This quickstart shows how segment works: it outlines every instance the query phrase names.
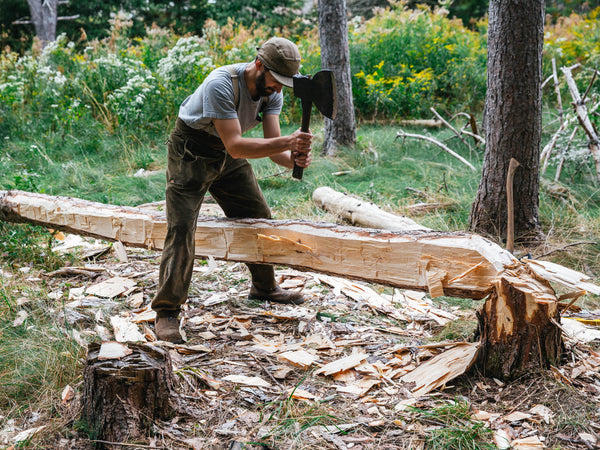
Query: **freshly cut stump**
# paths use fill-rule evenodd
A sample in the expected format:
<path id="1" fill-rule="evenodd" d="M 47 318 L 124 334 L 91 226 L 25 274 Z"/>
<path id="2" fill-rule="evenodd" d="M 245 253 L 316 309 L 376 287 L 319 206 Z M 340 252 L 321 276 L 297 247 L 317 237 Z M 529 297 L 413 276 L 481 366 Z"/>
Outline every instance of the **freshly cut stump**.
<path id="1" fill-rule="evenodd" d="M 477 364 L 486 376 L 509 380 L 514 379 L 526 373 L 536 373 L 553 365 L 558 365 L 563 348 L 561 329 L 556 325 L 560 323 L 560 315 L 556 301 L 551 300 L 550 288 L 544 297 L 541 289 L 532 290 L 518 279 L 501 278 L 478 314 L 481 345 Z"/>
<path id="2" fill-rule="evenodd" d="M 96 343 L 90 344 L 88 348 L 87 364 L 84 370 L 84 389 L 82 403 L 82 417 L 89 427 L 91 436 L 98 440 L 121 443 L 147 439 L 154 419 L 167 420 L 173 415 L 172 402 L 174 398 L 172 365 L 168 351 L 147 344 L 130 342 L 125 345 L 132 351 L 119 359 L 105 359 L 99 354 L 101 345 Z"/>

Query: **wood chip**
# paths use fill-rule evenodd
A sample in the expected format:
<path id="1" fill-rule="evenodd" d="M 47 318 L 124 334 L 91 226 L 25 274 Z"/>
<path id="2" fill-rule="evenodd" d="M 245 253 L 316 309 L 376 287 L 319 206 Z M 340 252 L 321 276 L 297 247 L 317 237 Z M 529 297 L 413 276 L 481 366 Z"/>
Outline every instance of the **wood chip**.
<path id="1" fill-rule="evenodd" d="M 63 405 L 67 405 L 75 396 L 75 391 L 70 385 L 66 385 L 61 394 L 61 398 L 62 402 Z"/>
<path id="2" fill-rule="evenodd" d="M 270 387 L 271 384 L 259 377 L 252 377 L 241 375 L 229 375 L 225 377 L 222 380 L 232 382 L 237 384 L 241 384 L 249 386 L 260 387 Z"/>
<path id="3" fill-rule="evenodd" d="M 123 277 L 114 277 L 88 287 L 86 290 L 87 294 L 105 298 L 113 298 L 131 291 L 136 285 L 136 281 Z"/>
<path id="4" fill-rule="evenodd" d="M 532 436 L 528 437 L 514 440 L 511 443 L 511 448 L 515 450 L 534 450 L 546 448 L 546 447 L 543 443 L 538 436 Z"/>
<path id="5" fill-rule="evenodd" d="M 190 346 L 182 345 L 176 345 L 175 348 L 180 354 L 188 355 L 192 354 L 203 353 L 211 353 L 212 351 L 213 350 L 209 347 L 199 344 L 201 345 L 194 345 Z"/>
<path id="6" fill-rule="evenodd" d="M 493 440 L 495 444 L 499 450 L 505 450 L 511 448 L 511 441 L 510 436 L 505 429 L 497 429 L 499 430 L 494 430 L 493 435 Z"/>
<path id="7" fill-rule="evenodd" d="M 537 404 L 529 410 L 529 414 L 536 415 L 542 418 L 546 424 L 550 424 L 552 419 L 554 416 L 554 414 L 551 409 L 543 405 L 539 404 Z"/>
<path id="8" fill-rule="evenodd" d="M 136 311 L 132 312 L 131 318 L 131 322 L 136 323 L 150 322 L 154 322 L 156 318 L 156 312 L 149 306 Z"/>
<path id="9" fill-rule="evenodd" d="M 143 334 L 141 334 L 136 324 L 132 323 L 129 319 L 117 316 L 114 316 L 110 318 L 111 325 L 113 326 L 113 331 L 115 336 L 115 340 L 119 342 L 138 341 L 145 342 L 146 340 Z"/>
<path id="10" fill-rule="evenodd" d="M 113 249 L 118 260 L 122 263 L 128 263 L 129 261 L 125 247 L 121 241 L 115 241 L 113 244 Z"/>
<path id="11" fill-rule="evenodd" d="M 129 306 L 135 309 L 137 309 L 141 307 L 144 301 L 144 297 L 142 292 L 137 292 L 139 293 L 135 293 L 128 298 L 127 302 Z"/>
<path id="12" fill-rule="evenodd" d="M 315 374 L 322 374 L 326 376 L 332 375 L 355 367 L 357 366 L 369 356 L 363 353 L 356 353 L 351 355 L 332 362 L 327 364 L 315 372 Z"/>
<path id="13" fill-rule="evenodd" d="M 418 397 L 424 395 L 432 390 L 445 384 L 468 370 L 475 360 L 479 347 L 479 343 L 461 343 L 419 365 L 415 370 L 414 370 L 403 376 L 401 380 L 406 383 L 416 382 L 416 386 L 413 391 L 413 396 Z"/>
<path id="14" fill-rule="evenodd" d="M 287 394 L 293 396 L 291 397 L 295 399 L 306 400 L 319 400 L 319 397 L 305 390 L 297 388 L 291 388 L 286 391 Z"/>
<path id="15" fill-rule="evenodd" d="M 318 360 L 318 356 L 310 353 L 305 350 L 298 350 L 296 351 L 290 351 L 279 354 L 276 358 L 280 361 L 289 363 L 297 367 L 304 369 L 308 368 Z"/>
<path id="16" fill-rule="evenodd" d="M 575 319 L 565 318 L 561 318 L 561 327 L 564 333 L 570 338 L 576 341 L 586 343 L 591 342 L 596 340 L 600 340 L 600 330 L 586 325 Z"/>
<path id="17" fill-rule="evenodd" d="M 111 342 L 102 342 L 98 355 L 98 360 L 103 360 L 120 359 L 132 353 L 133 352 L 128 346 L 124 345 L 119 342 L 109 341 Z"/>
<path id="18" fill-rule="evenodd" d="M 333 379 L 338 382 L 341 382 L 350 383 L 356 380 L 356 375 L 357 377 L 356 371 L 352 369 L 348 369 L 350 370 L 344 370 L 340 372 L 333 374 Z"/>
<path id="19" fill-rule="evenodd" d="M 526 420 L 531 418 L 533 416 L 530 414 L 518 411 L 515 411 L 504 417 L 503 420 L 507 422 L 514 422 Z"/>
<path id="20" fill-rule="evenodd" d="M 292 371 L 294 370 L 289 367 L 280 367 L 273 373 L 273 377 L 279 380 L 282 380 L 286 378 Z"/>
<path id="21" fill-rule="evenodd" d="M 368 391 L 374 386 L 379 384 L 380 382 L 379 380 L 371 379 L 363 379 L 354 383 L 343 386 L 335 386 L 338 392 L 346 393 L 354 395 L 361 397 L 367 394 Z"/>

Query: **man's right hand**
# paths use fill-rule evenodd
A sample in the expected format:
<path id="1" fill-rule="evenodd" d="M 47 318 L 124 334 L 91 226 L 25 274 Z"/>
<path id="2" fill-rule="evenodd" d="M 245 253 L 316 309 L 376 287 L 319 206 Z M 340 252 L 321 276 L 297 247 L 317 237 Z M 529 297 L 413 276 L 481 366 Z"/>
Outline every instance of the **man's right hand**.
<path id="1" fill-rule="evenodd" d="M 301 167 L 307 167 L 310 163 L 310 155 L 313 136 L 311 133 L 304 132 L 297 130 L 291 135 L 292 139 L 292 143 L 290 147 L 291 152 L 293 156 L 294 162 Z M 308 164 L 306 161 L 308 158 Z"/>

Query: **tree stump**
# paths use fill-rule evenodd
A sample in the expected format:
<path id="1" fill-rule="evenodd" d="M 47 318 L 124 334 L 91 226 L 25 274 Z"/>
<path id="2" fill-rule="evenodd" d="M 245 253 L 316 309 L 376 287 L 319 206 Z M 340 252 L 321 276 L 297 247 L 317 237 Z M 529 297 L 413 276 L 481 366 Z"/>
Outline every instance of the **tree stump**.
<path id="1" fill-rule="evenodd" d="M 531 284 L 519 282 L 502 277 L 496 284 L 492 292 L 478 313 L 479 329 L 482 344 L 476 365 L 483 371 L 484 375 L 506 380 L 514 379 L 525 373 L 538 372 L 558 363 L 563 346 L 560 328 L 556 325 L 560 323 L 560 316 L 554 292 L 550 286 L 537 280 L 530 280 L 536 289 L 531 289 Z"/>
<path id="2" fill-rule="evenodd" d="M 100 353 L 101 345 L 96 343 L 90 344 L 88 348 L 87 364 L 84 370 L 84 389 L 82 401 L 82 417 L 89 427 L 90 435 L 94 439 L 111 442 L 130 442 L 141 439 L 145 440 L 149 433 L 154 419 L 168 420 L 172 415 L 173 377 L 171 361 L 168 351 L 148 344 L 130 342 L 124 345 L 129 349 L 124 357 L 107 359 Z"/>

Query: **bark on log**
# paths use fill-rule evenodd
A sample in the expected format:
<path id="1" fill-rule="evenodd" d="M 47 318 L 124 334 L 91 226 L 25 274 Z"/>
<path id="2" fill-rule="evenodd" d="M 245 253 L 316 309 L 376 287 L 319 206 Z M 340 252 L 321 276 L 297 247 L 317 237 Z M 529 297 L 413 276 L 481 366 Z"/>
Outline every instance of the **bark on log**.
<path id="1" fill-rule="evenodd" d="M 175 396 L 173 386 L 173 377 L 171 361 L 168 351 L 154 346 L 134 342 L 126 344 L 131 353 L 118 359 L 105 359 L 101 353 L 101 345 L 96 343 L 89 344 L 87 362 L 84 372 L 84 389 L 82 401 L 82 418 L 89 426 L 91 435 L 102 441 L 123 443 L 146 439 L 150 432 L 155 419 L 166 420 L 172 417 L 174 411 L 172 406 Z"/>

